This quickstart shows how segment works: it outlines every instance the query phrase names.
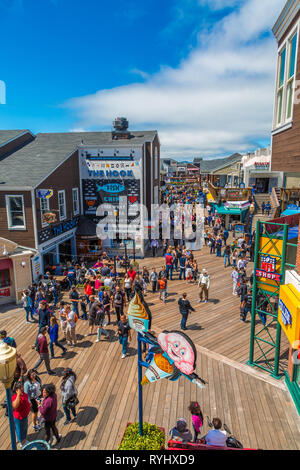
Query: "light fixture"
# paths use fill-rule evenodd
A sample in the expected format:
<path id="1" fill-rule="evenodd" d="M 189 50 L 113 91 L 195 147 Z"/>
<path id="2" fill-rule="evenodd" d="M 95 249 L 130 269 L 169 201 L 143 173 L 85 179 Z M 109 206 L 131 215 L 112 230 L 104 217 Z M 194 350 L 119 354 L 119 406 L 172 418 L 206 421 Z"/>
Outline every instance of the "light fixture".
<path id="1" fill-rule="evenodd" d="M 4 244 L 3 249 L 3 256 L 7 256 L 8 254 L 8 250 L 7 252 L 6 247 Z"/>
<path id="2" fill-rule="evenodd" d="M 23 262 L 22 260 L 21 265 L 23 268 L 26 266 L 26 262 L 24 261 Z"/>

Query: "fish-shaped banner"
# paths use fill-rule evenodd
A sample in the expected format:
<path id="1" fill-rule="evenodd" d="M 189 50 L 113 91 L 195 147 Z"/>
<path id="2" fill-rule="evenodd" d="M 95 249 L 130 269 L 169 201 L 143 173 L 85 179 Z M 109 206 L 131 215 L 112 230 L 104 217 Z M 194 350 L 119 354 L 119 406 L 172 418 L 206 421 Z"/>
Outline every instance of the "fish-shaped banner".
<path id="1" fill-rule="evenodd" d="M 119 193 L 124 191 L 125 190 L 125 186 L 118 183 L 109 183 L 111 184 L 106 184 L 102 186 L 101 186 L 97 184 L 97 190 L 98 192 L 103 191 L 109 193 Z"/>

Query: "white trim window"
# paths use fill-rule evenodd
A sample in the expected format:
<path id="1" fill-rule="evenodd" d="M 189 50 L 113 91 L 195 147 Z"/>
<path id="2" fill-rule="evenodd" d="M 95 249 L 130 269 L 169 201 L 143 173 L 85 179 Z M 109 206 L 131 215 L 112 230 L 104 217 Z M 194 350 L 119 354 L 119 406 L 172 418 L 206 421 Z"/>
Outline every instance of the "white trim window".
<path id="1" fill-rule="evenodd" d="M 79 206 L 79 192 L 78 188 L 73 188 L 72 191 L 73 208 L 73 212 L 74 216 L 78 215 L 80 211 Z"/>
<path id="2" fill-rule="evenodd" d="M 298 43 L 299 35 L 297 26 L 289 36 L 279 51 L 278 62 L 278 66 L 276 86 L 276 96 L 275 115 L 274 128 L 280 127 L 287 123 L 291 122 L 293 117 L 293 109 L 295 90 L 295 83 L 296 67 Z"/>
<path id="3" fill-rule="evenodd" d="M 59 213 L 59 217 L 60 221 L 62 221 L 66 219 L 66 205 L 65 190 L 60 190 L 62 191 L 58 191 L 58 201 Z"/>
<path id="4" fill-rule="evenodd" d="M 49 199 L 43 198 L 40 199 L 40 203 L 41 221 L 42 227 L 46 227 L 48 224 L 44 222 L 43 221 L 43 214 L 48 213 L 50 208 L 49 205 Z"/>
<path id="5" fill-rule="evenodd" d="M 25 230 L 26 228 L 25 212 L 24 203 L 24 199 L 23 195 L 6 195 L 6 205 L 8 225 L 8 230 Z"/>

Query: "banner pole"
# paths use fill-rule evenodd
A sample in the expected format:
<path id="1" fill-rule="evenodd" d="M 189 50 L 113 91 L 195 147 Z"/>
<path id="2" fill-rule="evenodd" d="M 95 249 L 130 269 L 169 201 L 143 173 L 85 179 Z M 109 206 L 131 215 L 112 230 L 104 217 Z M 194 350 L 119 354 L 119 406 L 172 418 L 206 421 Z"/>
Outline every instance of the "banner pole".
<path id="1" fill-rule="evenodd" d="M 142 364 L 141 366 L 142 360 L 142 346 L 141 335 L 139 332 L 137 336 L 138 344 L 138 392 L 139 412 L 139 432 L 140 436 L 143 436 L 143 395 L 141 381 L 142 383 Z"/>

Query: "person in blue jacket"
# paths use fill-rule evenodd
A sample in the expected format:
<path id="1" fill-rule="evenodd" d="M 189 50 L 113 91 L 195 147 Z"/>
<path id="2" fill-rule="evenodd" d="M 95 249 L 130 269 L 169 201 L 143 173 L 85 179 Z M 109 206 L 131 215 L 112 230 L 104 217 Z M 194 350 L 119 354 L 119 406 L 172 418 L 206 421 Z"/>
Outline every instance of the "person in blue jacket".
<path id="1" fill-rule="evenodd" d="M 58 346 L 63 352 L 62 354 L 66 354 L 67 350 L 62 344 L 58 342 L 58 333 L 59 329 L 56 318 L 55 316 L 52 316 L 50 320 L 49 334 L 50 338 L 50 347 L 51 359 L 55 358 L 54 357 L 54 345 Z"/>

